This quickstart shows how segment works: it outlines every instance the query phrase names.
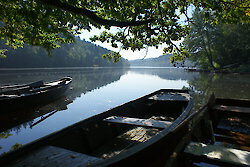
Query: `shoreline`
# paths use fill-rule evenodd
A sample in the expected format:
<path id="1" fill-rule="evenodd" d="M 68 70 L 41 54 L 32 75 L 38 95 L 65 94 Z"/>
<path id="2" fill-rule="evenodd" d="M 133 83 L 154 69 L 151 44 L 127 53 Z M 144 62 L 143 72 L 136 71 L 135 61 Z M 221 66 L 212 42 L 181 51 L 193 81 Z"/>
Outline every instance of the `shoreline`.
<path id="1" fill-rule="evenodd" d="M 197 72 L 212 73 L 227 74 L 250 74 L 250 72 L 231 72 L 227 71 L 215 70 L 207 70 L 203 69 L 189 68 L 184 68 L 184 71 L 191 72 Z"/>

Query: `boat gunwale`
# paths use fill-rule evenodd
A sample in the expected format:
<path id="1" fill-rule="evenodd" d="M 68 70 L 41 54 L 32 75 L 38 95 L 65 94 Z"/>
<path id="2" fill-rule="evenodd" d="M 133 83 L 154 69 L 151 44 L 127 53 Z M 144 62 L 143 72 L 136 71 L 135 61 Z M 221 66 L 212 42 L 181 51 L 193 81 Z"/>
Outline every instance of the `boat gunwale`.
<path id="1" fill-rule="evenodd" d="M 12 88 L 16 88 L 29 86 L 33 84 L 33 83 L 40 82 L 38 81 L 34 82 L 32 82 L 25 84 L 20 84 L 6 85 L 0 86 L 0 91 L 1 89 Z M 73 79 L 69 76 L 65 77 L 64 77 L 58 80 L 51 81 L 44 83 L 47 84 L 48 84 L 59 81 L 66 79 L 71 80 L 69 79 Z"/>

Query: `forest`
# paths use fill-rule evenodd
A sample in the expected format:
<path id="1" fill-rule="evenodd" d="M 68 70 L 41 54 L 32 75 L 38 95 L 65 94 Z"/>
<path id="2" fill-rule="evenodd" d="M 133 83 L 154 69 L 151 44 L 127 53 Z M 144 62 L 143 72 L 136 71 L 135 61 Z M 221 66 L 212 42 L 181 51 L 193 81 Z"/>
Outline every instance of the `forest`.
<path id="1" fill-rule="evenodd" d="M 190 56 L 188 59 L 195 63 L 197 67 L 204 69 L 214 70 L 233 71 L 250 72 L 250 35 L 250 24 L 225 24 L 221 23 L 216 25 L 212 23 L 213 17 L 206 17 L 206 11 L 202 10 L 196 9 L 193 14 L 193 23 L 190 28 L 190 32 L 185 39 L 183 43 L 187 51 Z"/>
<path id="2" fill-rule="evenodd" d="M 24 48 L 13 49 L 6 46 L 2 41 L 0 44 L 0 48 L 8 49 L 8 51 L 5 58 L 0 58 L 0 68 L 30 68 L 65 67 L 124 67 L 129 65 L 128 61 L 121 58 L 120 62 L 113 63 L 112 60 L 104 59 L 102 55 L 110 53 L 111 51 L 86 41 L 82 40 L 78 37 L 75 38 L 75 43 L 68 44 L 64 44 L 59 48 L 52 50 L 51 55 L 47 52 L 47 50 L 41 47 L 37 46 L 24 45 Z"/>

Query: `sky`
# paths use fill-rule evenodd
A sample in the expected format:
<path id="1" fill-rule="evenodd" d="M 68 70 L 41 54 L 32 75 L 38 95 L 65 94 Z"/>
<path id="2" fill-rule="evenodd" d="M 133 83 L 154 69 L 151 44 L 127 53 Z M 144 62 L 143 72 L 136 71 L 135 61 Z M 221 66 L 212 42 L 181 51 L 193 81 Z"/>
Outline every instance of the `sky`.
<path id="1" fill-rule="evenodd" d="M 130 60 L 140 59 L 149 58 L 159 57 L 159 56 L 163 55 L 163 46 L 159 46 L 157 50 L 155 47 L 149 47 L 147 53 L 146 49 L 140 51 L 136 51 L 134 52 L 130 50 L 121 50 L 120 53 L 121 54 L 123 58 Z M 85 39 L 86 41 L 90 41 L 89 38 L 95 35 L 99 35 L 104 29 L 98 30 L 100 29 L 94 28 L 92 28 L 92 30 L 90 32 L 86 30 L 84 30 L 83 29 L 82 34 L 79 35 L 81 39 Z M 103 47 L 113 51 L 119 51 L 119 48 L 113 48 L 110 43 L 104 43 L 97 41 L 99 42 L 91 42 L 95 44 Z"/>

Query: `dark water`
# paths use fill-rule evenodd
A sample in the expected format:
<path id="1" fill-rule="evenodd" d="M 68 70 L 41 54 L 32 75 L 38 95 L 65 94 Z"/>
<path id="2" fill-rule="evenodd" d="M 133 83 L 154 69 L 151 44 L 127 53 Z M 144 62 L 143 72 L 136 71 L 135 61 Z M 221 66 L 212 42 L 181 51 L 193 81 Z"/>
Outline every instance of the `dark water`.
<path id="1" fill-rule="evenodd" d="M 7 152 L 15 145 L 27 143 L 56 131 L 94 115 L 102 112 L 119 105 L 150 93 L 159 89 L 168 88 L 178 89 L 187 88 L 194 90 L 193 96 L 195 100 L 195 104 L 199 105 L 205 102 L 211 93 L 214 92 L 216 96 L 230 98 L 250 98 L 250 75 L 228 74 L 214 74 L 190 72 L 186 72 L 182 69 L 172 68 L 132 68 L 128 69 L 110 68 L 69 68 L 67 69 L 52 69 L 0 70 L 0 85 L 26 83 L 39 80 L 50 81 L 59 79 L 65 76 L 70 76 L 74 79 L 71 85 L 71 89 L 66 92 L 66 96 L 54 102 L 35 111 L 18 111 L 13 113 L 7 114 L 0 113 L 0 153 Z"/>

